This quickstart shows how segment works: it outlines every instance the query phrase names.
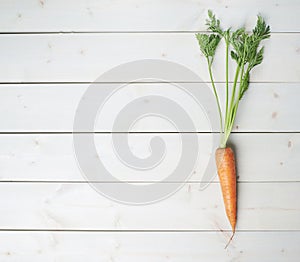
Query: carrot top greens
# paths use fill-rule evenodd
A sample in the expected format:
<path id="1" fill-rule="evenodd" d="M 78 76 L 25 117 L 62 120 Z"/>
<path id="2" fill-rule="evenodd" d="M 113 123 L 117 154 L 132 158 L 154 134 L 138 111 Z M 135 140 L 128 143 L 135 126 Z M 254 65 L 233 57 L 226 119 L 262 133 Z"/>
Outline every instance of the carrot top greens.
<path id="1" fill-rule="evenodd" d="M 207 61 L 210 78 L 213 90 L 217 103 L 220 120 L 220 124 L 222 135 L 220 146 L 221 148 L 225 148 L 229 137 L 232 130 L 239 103 L 249 86 L 250 76 L 251 70 L 257 65 L 261 64 L 263 59 L 264 47 L 260 47 L 261 41 L 270 37 L 270 27 L 267 25 L 262 17 L 258 14 L 256 25 L 250 33 L 246 32 L 244 27 L 238 29 L 234 32 L 230 28 L 226 30 L 221 29 L 220 22 L 210 10 L 208 12 L 208 19 L 205 21 L 211 34 L 203 34 L 197 33 L 196 37 L 198 41 L 200 49 Z M 215 85 L 212 70 L 212 66 L 217 48 L 221 40 L 222 38 L 225 43 L 225 77 L 226 87 L 225 110 L 225 115 L 223 116 L 217 91 Z M 232 59 L 236 62 L 236 69 L 231 93 L 231 97 L 229 94 L 229 72 L 228 68 L 229 58 L 229 50 Z"/>

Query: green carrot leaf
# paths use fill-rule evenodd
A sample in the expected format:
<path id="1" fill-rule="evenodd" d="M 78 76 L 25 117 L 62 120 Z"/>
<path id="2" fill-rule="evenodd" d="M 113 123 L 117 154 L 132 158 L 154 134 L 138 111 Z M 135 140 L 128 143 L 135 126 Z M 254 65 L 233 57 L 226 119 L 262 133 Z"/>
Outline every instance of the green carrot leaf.
<path id="1" fill-rule="evenodd" d="M 215 33 L 220 34 L 218 35 L 223 35 L 224 33 L 220 26 L 220 20 L 217 19 L 211 10 L 208 10 L 208 19 L 206 20 L 206 24 L 208 27 L 208 29 Z"/>
<path id="2" fill-rule="evenodd" d="M 258 15 L 257 20 L 257 22 L 255 28 L 253 30 L 253 35 L 254 35 L 259 39 L 261 40 L 266 39 L 270 37 L 270 26 L 267 26 L 262 16 Z"/>
<path id="3" fill-rule="evenodd" d="M 232 51 L 231 51 L 230 55 L 231 53 L 231 58 L 237 62 L 238 63 L 239 58 L 236 52 Z"/>
<path id="4" fill-rule="evenodd" d="M 245 71 L 247 72 L 245 73 L 240 84 L 240 88 L 238 100 L 239 99 L 240 101 L 247 90 L 249 86 L 249 80 L 250 74 L 249 76 L 249 71 Z"/>
<path id="5" fill-rule="evenodd" d="M 221 39 L 219 35 L 213 34 L 207 35 L 209 34 L 203 34 L 197 33 L 196 36 L 201 51 L 204 55 L 205 57 L 210 58 L 208 57 L 213 58 L 215 54 L 217 47 Z"/>
<path id="6" fill-rule="evenodd" d="M 260 47 L 262 48 L 257 52 L 255 56 L 252 60 L 250 64 L 249 62 L 249 68 L 251 69 L 257 65 L 261 64 L 263 60 L 264 47 Z"/>
<path id="7" fill-rule="evenodd" d="M 220 146 L 224 148 L 230 135 L 234 123 L 238 108 L 239 102 L 242 98 L 249 87 L 251 70 L 256 66 L 262 63 L 264 55 L 264 46 L 260 47 L 262 40 L 270 38 L 270 28 L 266 23 L 262 16 L 258 15 L 255 27 L 253 28 L 252 32 L 246 32 L 245 28 L 240 28 L 232 32 L 230 28 L 224 31 L 221 27 L 220 22 L 216 17 L 210 9 L 208 12 L 208 18 L 205 22 L 212 34 L 196 34 L 200 49 L 206 58 L 213 90 L 216 98 L 220 118 L 220 122 L 222 128 L 223 119 L 220 103 L 213 78 L 212 69 L 212 63 L 215 55 L 216 49 L 219 44 L 221 39 L 224 39 L 226 48 L 225 50 L 226 94 L 225 100 L 226 108 L 224 120 L 224 129 L 220 128 L 224 134 Z M 231 90 L 231 94 L 229 94 L 228 61 L 229 51 L 232 59 L 237 63 L 233 86 Z"/>

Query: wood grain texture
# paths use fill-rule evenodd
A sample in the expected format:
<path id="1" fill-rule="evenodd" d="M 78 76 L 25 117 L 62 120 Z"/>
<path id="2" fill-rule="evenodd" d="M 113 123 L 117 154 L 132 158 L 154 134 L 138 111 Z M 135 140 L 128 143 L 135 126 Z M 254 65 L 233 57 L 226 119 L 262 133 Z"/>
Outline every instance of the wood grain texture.
<path id="1" fill-rule="evenodd" d="M 80 100 L 88 88 L 88 84 L 40 84 L 6 85 L 2 84 L 0 88 L 0 115 L 1 123 L 0 132 L 73 132 L 74 117 Z M 169 122 L 158 117 L 144 117 L 131 126 L 130 130 L 119 127 L 113 127 L 115 119 L 125 106 L 135 100 L 148 96 L 140 106 L 151 106 L 154 102 L 151 96 L 155 95 L 172 100 L 187 113 L 194 123 L 196 129 L 192 130 L 187 126 L 183 126 L 179 131 L 189 132 L 198 131 L 219 131 L 219 122 L 217 118 L 212 128 L 203 109 L 191 96 L 189 92 L 185 92 L 171 84 L 132 84 L 122 88 L 106 100 L 96 119 L 94 130 L 100 132 L 126 132 L 130 131 L 139 132 L 167 132 L 179 130 Z M 241 102 L 233 131 L 246 132 L 261 132 L 300 131 L 300 112 L 297 107 L 300 94 L 299 84 L 293 83 L 251 83 L 250 88 Z M 206 84 L 194 83 L 189 85 L 191 90 L 211 90 L 211 86 Z M 212 108 L 207 110 L 214 110 L 215 100 L 208 91 L 202 95 L 204 100 L 210 99 Z M 99 95 L 112 89 L 110 84 L 99 84 Z M 217 85 L 221 101 L 224 101 L 224 84 Z M 176 123 L 178 117 L 174 115 L 172 120 Z M 159 105 L 163 110 L 164 104 Z M 208 92 L 211 96 L 207 97 Z"/>
<path id="2" fill-rule="evenodd" d="M 86 181 L 78 167 L 73 149 L 72 134 L 33 134 L 5 135 L 1 134 L 0 139 L 0 181 Z M 300 134 L 233 134 L 230 141 L 234 145 L 237 157 L 238 181 L 242 182 L 295 181 L 300 181 L 299 167 L 300 145 Z M 156 168 L 146 171 L 136 170 L 128 167 L 121 162 L 112 146 L 112 136 L 108 134 L 99 134 L 95 135 L 96 146 L 98 150 L 98 156 L 113 176 L 123 181 L 149 182 L 162 180 L 172 173 L 174 167 L 178 164 L 181 153 L 181 134 L 167 134 L 158 133 L 154 134 L 131 134 L 127 137 L 124 133 L 116 136 L 125 136 L 124 139 L 128 141 L 132 153 L 138 157 L 148 157 L 151 153 L 149 144 L 152 138 L 158 135 L 166 144 L 166 154 L 163 160 Z M 199 146 L 199 158 L 189 181 L 198 182 L 205 180 L 203 176 L 210 155 L 214 155 L 211 143 L 210 134 L 198 134 Z M 218 181 L 216 173 L 211 175 Z M 189 134 L 182 134 L 182 136 L 189 136 Z M 100 177 L 97 181 L 101 181 Z"/>
<path id="3" fill-rule="evenodd" d="M 187 184 L 175 194 L 169 198 L 151 205 L 130 206 L 114 202 L 96 192 L 89 184 L 60 183 L 0 183 L 0 207 L 2 211 L 0 219 L 0 229 L 50 229 L 105 230 L 230 230 L 230 226 L 224 213 L 222 199 L 219 184 L 211 184 L 201 192 L 199 184 Z M 300 197 L 300 183 L 248 183 L 238 185 L 238 213 L 237 230 L 300 230 L 300 206 L 299 201 L 294 201 Z"/>
<path id="4" fill-rule="evenodd" d="M 77 0 L 75 5 L 73 0 L 66 0 L 62 2 L 58 0 L 43 0 L 37 1 L 33 0 L 29 0 L 22 2 L 14 0 L 1 1 L 0 8 L 2 10 L 0 18 L 0 32 L 59 32 L 64 31 L 72 32 L 101 31 L 105 32 L 118 31 L 185 31 L 206 30 L 205 21 L 208 9 L 212 9 L 221 19 L 225 26 L 242 26 L 244 21 L 248 28 L 254 24 L 256 15 L 260 12 L 272 26 L 272 31 L 278 32 L 300 32 L 300 25 L 298 17 L 298 11 L 300 7 L 299 2 L 295 0 L 289 1 L 280 0 L 254 1 L 240 1 L 236 0 L 232 1 L 224 0 L 220 1 L 214 0 L 208 3 L 203 0 L 193 0 L 137 1 L 139 0 L 127 1 L 117 0 L 113 1 L 103 0 L 99 1 L 95 0 L 86 1 L 82 0 Z"/>
<path id="5" fill-rule="evenodd" d="M 107 71 L 121 64 L 142 59 L 159 59 L 174 62 L 182 65 L 195 72 L 205 81 L 209 80 L 206 61 L 200 54 L 198 44 L 193 33 L 179 33 L 165 34 L 161 33 L 143 34 L 128 33 L 120 34 L 50 34 L 34 35 L 28 34 L 22 35 L 0 35 L 0 57 L 6 62 L 0 64 L 0 82 L 91 82 Z M 253 70 L 251 81 L 270 82 L 300 82 L 300 64 L 299 60 L 300 34 L 273 34 L 270 40 L 265 42 L 265 56 L 263 64 Z M 225 81 L 224 51 L 220 46 L 214 65 L 214 74 L 217 81 Z M 175 73 L 167 80 L 174 81 L 191 81 L 190 77 Z M 127 81 L 127 75 L 118 74 L 105 80 L 110 82 L 121 81 Z M 234 63 L 230 63 L 230 79 L 233 79 L 234 72 L 233 68 Z"/>
<path id="6" fill-rule="evenodd" d="M 201 0 L 129 0 L 79 0 L 75 1 L 41 0 L 1 0 L 0 5 L 0 181 L 0 261 L 105 261 L 118 262 L 153 261 L 157 262 L 228 261 L 276 261 L 298 261 L 300 236 L 300 182 L 299 172 L 300 134 L 299 86 L 300 80 L 300 25 L 299 14 L 300 2 L 296 0 L 269 0 L 263 1 L 213 0 L 209 2 Z M 90 83 L 109 70 L 123 63 L 144 59 L 159 59 L 180 64 L 195 72 L 205 81 L 209 81 L 205 60 L 201 55 L 194 36 L 195 31 L 206 31 L 205 21 L 208 9 L 212 9 L 222 21 L 224 27 L 245 25 L 248 31 L 254 26 L 256 14 L 261 13 L 271 27 L 271 39 L 266 42 L 264 63 L 253 71 L 251 87 L 241 104 L 231 141 L 235 146 L 238 166 L 238 231 L 228 249 L 223 249 L 231 234 L 224 210 L 220 187 L 217 178 L 204 191 L 200 190 L 203 165 L 210 155 L 209 134 L 197 134 L 202 154 L 189 182 L 169 198 L 151 205 L 139 206 L 126 206 L 107 199 L 91 188 L 81 175 L 74 157 L 72 138 L 73 121 L 78 103 Z M 136 156 L 147 157 L 151 153 L 149 142 L 154 135 L 165 140 L 168 155 L 158 171 L 145 177 L 119 164 L 111 146 L 111 134 L 100 132 L 129 131 L 112 129 L 113 119 L 127 102 L 153 92 L 176 100 L 195 121 L 196 130 L 185 128 L 184 132 L 210 132 L 205 116 L 186 95 L 179 93 L 174 86 L 156 84 L 132 84 L 129 90 L 113 97 L 97 120 L 95 140 L 100 158 L 120 180 L 136 181 L 138 186 L 163 179 L 171 170 L 178 159 L 180 134 L 167 133 L 176 131 L 172 125 L 152 117 L 145 118 L 135 124 L 129 137 L 129 147 Z M 219 82 L 224 82 L 224 54 L 221 46 L 214 67 L 214 77 Z M 104 82 L 128 82 L 128 74 L 115 74 Z M 181 82 L 193 81 L 189 77 L 175 73 L 167 80 Z M 218 83 L 218 90 L 223 101 L 224 84 Z M 110 84 L 101 84 L 98 89 L 110 89 Z M 230 79 L 233 79 L 234 66 L 230 66 Z M 201 88 L 201 84 L 194 84 L 194 88 Z M 150 99 L 144 103 L 155 103 Z"/>
<path id="7" fill-rule="evenodd" d="M 296 262 L 300 254 L 299 248 L 300 232 L 237 232 L 231 244 L 226 251 L 224 248 L 228 237 L 228 232 L 203 232 L 199 233 L 169 232 L 147 232 L 111 233 L 95 232 L 91 233 L 87 232 L 0 232 L 0 240 L 3 244 L 0 247 L 0 257 L 1 261 L 63 261 L 67 262 L 72 261 L 102 261 L 135 262 L 143 261 L 150 262 L 154 261 L 161 262 L 173 261 L 178 262 L 193 262 L 205 260 L 213 262 L 217 260 L 229 262 L 230 261 L 242 261 L 251 262 L 257 259 L 258 252 L 261 260 L 266 261 L 287 261 Z"/>

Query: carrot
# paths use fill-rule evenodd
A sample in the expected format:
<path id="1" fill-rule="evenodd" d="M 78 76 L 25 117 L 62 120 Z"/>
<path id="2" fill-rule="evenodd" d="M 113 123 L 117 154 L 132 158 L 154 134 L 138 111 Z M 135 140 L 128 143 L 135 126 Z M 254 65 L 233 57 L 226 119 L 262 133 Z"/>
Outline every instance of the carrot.
<path id="1" fill-rule="evenodd" d="M 245 28 L 240 28 L 233 32 L 231 28 L 224 30 L 220 27 L 220 22 L 209 9 L 206 24 L 211 34 L 206 34 L 200 33 L 196 34 L 200 49 L 207 61 L 209 75 L 214 95 L 217 103 L 217 107 L 220 121 L 221 137 L 220 146 L 216 151 L 215 157 L 226 213 L 232 228 L 233 234 L 225 248 L 226 248 L 232 239 L 235 233 L 237 214 L 236 176 L 235 161 L 234 151 L 229 147 L 227 147 L 227 143 L 233 128 L 240 100 L 242 99 L 249 86 L 250 80 L 250 72 L 256 66 L 262 63 L 264 50 L 264 47 L 260 47 L 261 41 L 270 37 L 270 28 L 265 22 L 263 18 L 259 15 L 255 26 L 251 33 L 247 32 Z M 212 67 L 218 45 L 222 39 L 225 41 L 225 75 L 226 79 L 225 86 L 225 113 L 223 115 L 219 98 L 212 71 Z M 229 90 L 229 54 L 236 63 L 236 66 L 232 88 Z"/>
<path id="2" fill-rule="evenodd" d="M 225 209 L 227 217 L 231 225 L 233 233 L 228 243 L 225 248 L 227 247 L 229 243 L 232 239 L 235 233 L 236 222 L 237 218 L 237 206 L 236 183 L 236 175 L 235 158 L 233 150 L 229 147 L 224 148 L 218 148 L 215 155 L 216 163 L 222 192 Z"/>

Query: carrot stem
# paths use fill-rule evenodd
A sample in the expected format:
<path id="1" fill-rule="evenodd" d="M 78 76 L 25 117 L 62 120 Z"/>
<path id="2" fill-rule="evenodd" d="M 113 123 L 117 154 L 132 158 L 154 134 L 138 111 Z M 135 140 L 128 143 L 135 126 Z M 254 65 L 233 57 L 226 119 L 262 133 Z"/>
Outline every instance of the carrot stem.
<path id="1" fill-rule="evenodd" d="M 229 46 L 229 41 L 226 37 L 225 45 L 226 43 L 226 59 L 225 63 L 226 69 L 226 105 L 225 120 L 228 114 L 228 104 L 229 88 L 229 77 L 228 62 L 229 58 L 228 60 Z"/>
<path id="2" fill-rule="evenodd" d="M 216 89 L 215 84 L 213 77 L 212 70 L 212 61 L 208 60 L 210 59 L 208 57 L 207 60 L 208 66 L 210 78 L 213 89 L 214 94 L 217 102 L 218 111 L 220 120 L 220 126 L 222 134 L 224 132 L 223 129 L 223 124 L 222 113 L 219 99 L 218 94 Z"/>

